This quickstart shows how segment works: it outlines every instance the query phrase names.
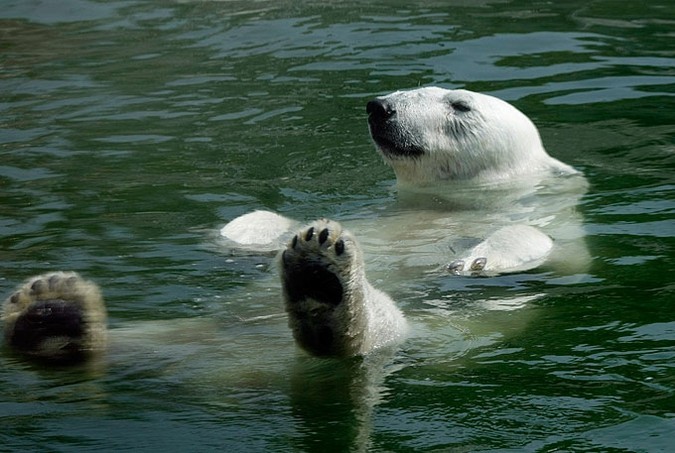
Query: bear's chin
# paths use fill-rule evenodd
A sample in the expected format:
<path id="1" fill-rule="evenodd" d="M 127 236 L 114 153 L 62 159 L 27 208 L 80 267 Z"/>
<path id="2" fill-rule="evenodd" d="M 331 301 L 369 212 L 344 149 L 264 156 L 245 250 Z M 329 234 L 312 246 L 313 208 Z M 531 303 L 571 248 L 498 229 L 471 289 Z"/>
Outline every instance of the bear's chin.
<path id="1" fill-rule="evenodd" d="M 387 159 L 399 159 L 418 158 L 426 154 L 425 150 L 421 147 L 412 144 L 402 143 L 398 140 L 394 140 L 378 135 L 373 135 L 372 138 L 379 152 Z"/>

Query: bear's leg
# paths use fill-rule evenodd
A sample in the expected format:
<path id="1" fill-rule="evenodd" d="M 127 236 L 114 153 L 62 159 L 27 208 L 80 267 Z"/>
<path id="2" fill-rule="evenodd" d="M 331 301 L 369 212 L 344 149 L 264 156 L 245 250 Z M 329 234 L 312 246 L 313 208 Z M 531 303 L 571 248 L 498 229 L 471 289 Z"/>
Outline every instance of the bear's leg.
<path id="1" fill-rule="evenodd" d="M 286 310 L 289 316 L 289 325 L 298 344 L 312 354 L 320 356 L 347 356 L 357 354 L 368 326 L 364 306 L 364 288 L 365 278 L 360 250 L 353 237 L 336 222 L 321 218 L 297 234 L 289 243 L 281 258 L 281 275 Z"/>
<path id="2" fill-rule="evenodd" d="M 407 323 L 402 313 L 387 294 L 373 287 L 366 278 L 364 261 L 360 247 L 355 238 L 337 222 L 321 219 L 314 222 L 301 231 L 290 241 L 282 255 L 280 265 L 285 307 L 289 317 L 289 325 L 296 341 L 303 349 L 317 356 L 339 356 L 343 357 L 362 355 L 394 345 L 401 341 L 407 333 Z"/>

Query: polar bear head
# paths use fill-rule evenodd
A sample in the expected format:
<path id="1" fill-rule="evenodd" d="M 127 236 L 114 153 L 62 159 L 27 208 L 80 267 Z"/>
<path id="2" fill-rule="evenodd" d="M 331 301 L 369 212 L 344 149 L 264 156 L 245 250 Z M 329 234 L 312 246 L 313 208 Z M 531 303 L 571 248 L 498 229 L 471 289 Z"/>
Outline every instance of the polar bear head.
<path id="1" fill-rule="evenodd" d="M 464 90 L 449 90 L 436 87 L 426 87 L 407 91 L 399 91 L 370 101 L 367 105 L 369 129 L 374 142 L 387 163 L 392 166 L 400 183 L 411 185 L 423 185 L 440 181 L 474 180 L 491 182 L 544 172 L 565 173 L 576 173 L 572 168 L 549 156 L 544 149 L 537 129 L 527 116 L 508 103 L 492 96 Z"/>

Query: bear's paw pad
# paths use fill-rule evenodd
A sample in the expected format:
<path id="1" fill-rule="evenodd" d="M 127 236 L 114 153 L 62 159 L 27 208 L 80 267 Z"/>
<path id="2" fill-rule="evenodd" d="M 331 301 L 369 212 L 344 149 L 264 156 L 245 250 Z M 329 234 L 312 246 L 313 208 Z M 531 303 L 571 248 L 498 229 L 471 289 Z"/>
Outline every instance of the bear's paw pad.
<path id="1" fill-rule="evenodd" d="M 339 223 L 321 218 L 294 236 L 283 253 L 281 262 L 283 269 L 283 275 L 284 283 L 289 300 L 293 302 L 310 299 L 333 306 L 337 306 L 342 302 L 344 293 L 344 285 L 348 280 L 354 258 L 351 246 L 353 241 L 349 233 L 342 229 Z"/>

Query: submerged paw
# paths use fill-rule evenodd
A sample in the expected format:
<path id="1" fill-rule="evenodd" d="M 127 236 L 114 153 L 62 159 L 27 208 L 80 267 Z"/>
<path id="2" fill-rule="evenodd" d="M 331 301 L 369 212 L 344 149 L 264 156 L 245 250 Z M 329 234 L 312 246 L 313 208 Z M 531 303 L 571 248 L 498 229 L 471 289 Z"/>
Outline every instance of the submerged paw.
<path id="1" fill-rule="evenodd" d="M 471 275 L 477 275 L 481 273 L 485 268 L 487 263 L 487 259 L 483 257 L 480 257 L 473 260 L 468 266 L 464 260 L 459 259 L 454 261 L 447 265 L 447 269 L 451 274 L 456 275 L 463 275 L 467 273 Z"/>

